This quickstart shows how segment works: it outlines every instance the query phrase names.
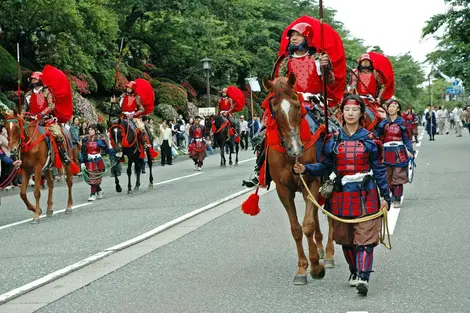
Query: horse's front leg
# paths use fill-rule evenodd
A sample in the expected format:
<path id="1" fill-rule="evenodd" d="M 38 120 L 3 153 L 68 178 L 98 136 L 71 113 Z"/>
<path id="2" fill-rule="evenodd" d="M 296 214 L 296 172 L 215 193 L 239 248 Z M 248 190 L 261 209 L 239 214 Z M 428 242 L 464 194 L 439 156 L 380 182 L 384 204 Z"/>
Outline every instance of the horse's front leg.
<path id="1" fill-rule="evenodd" d="M 41 186 L 42 166 L 36 165 L 34 175 L 35 184 L 34 189 L 34 196 L 36 201 L 35 214 L 32 221 L 31 220 L 31 224 L 35 224 L 39 223 L 40 217 L 42 211 L 40 208 L 40 200 L 41 194 L 40 190 Z"/>
<path id="2" fill-rule="evenodd" d="M 332 219 L 328 217 L 328 223 L 329 227 L 328 232 L 328 240 L 326 248 L 326 254 L 324 263 L 326 268 L 331 268 L 335 267 L 334 260 L 334 251 L 333 230 L 333 226 Z"/>
<path id="3" fill-rule="evenodd" d="M 239 143 L 236 143 L 235 146 L 235 166 L 238 166 L 238 161 L 239 147 Z"/>
<path id="4" fill-rule="evenodd" d="M 313 279 L 322 279 L 325 275 L 325 270 L 324 266 L 320 262 L 320 256 L 319 249 L 317 245 L 321 245 L 321 240 L 319 241 L 314 240 L 314 234 L 317 238 L 316 224 L 318 223 L 318 219 L 315 218 L 316 212 L 314 204 L 308 199 L 305 190 L 303 193 L 304 199 L 306 203 L 306 209 L 303 222 L 303 231 L 307 239 L 309 251 L 310 269 L 310 273 Z"/>
<path id="5" fill-rule="evenodd" d="M 30 201 L 28 200 L 27 195 L 27 191 L 28 185 L 31 175 L 29 172 L 23 169 L 22 174 L 21 173 L 22 180 L 20 192 L 20 196 L 23 201 L 27 207 L 27 209 L 33 212 L 35 212 L 36 209 Z"/>
<path id="6" fill-rule="evenodd" d="M 132 167 L 133 161 L 129 156 L 128 161 L 127 173 L 128 177 L 128 194 L 132 194 L 133 193 L 132 188 L 131 180 L 132 172 Z"/>
<path id="7" fill-rule="evenodd" d="M 49 169 L 47 169 L 45 173 L 47 181 L 48 189 L 48 194 L 47 207 L 46 216 L 48 217 L 52 217 L 53 213 L 53 195 L 54 179 L 52 171 Z"/>
<path id="8" fill-rule="evenodd" d="M 229 152 L 229 164 L 230 166 L 233 165 L 232 156 L 233 151 L 234 153 L 234 147 L 232 143 L 230 143 L 229 146 L 230 147 Z"/>
<path id="9" fill-rule="evenodd" d="M 293 282 L 294 285 L 303 285 L 307 284 L 307 277 L 308 261 L 305 254 L 302 242 L 303 234 L 302 226 L 299 223 L 296 211 L 294 200 L 294 192 L 292 192 L 287 188 L 277 183 L 276 188 L 279 198 L 287 212 L 291 228 L 291 232 L 296 244 L 297 251 L 298 255 L 298 268 L 295 275 Z"/>
<path id="10" fill-rule="evenodd" d="M 220 146 L 220 150 L 221 160 L 220 167 L 224 167 L 226 163 L 225 156 L 225 145 L 223 142 Z"/>
<path id="11" fill-rule="evenodd" d="M 147 161 L 149 172 L 149 184 L 148 188 L 151 189 L 153 189 L 154 188 L 153 183 L 153 177 L 152 168 L 153 162 L 149 152 L 149 154 L 147 156 Z"/>
<path id="12" fill-rule="evenodd" d="M 137 154 L 135 158 L 138 161 L 134 162 L 135 164 L 136 182 L 136 184 L 134 190 L 135 191 L 139 191 L 140 185 L 140 177 L 142 170 L 141 166 L 142 162 L 138 155 Z"/>
<path id="13" fill-rule="evenodd" d="M 73 199 L 72 195 L 73 179 L 73 178 L 70 165 L 69 165 L 65 167 L 66 177 L 66 181 L 68 189 L 68 198 L 66 210 L 65 209 L 65 214 L 71 214 L 72 212 Z"/>

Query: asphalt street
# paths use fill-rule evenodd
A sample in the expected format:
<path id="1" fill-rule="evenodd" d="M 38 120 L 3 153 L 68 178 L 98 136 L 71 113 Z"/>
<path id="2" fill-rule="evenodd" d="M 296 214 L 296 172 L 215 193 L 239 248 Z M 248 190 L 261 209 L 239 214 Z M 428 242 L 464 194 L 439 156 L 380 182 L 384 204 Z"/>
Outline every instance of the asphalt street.
<path id="1" fill-rule="evenodd" d="M 219 155 L 211 156 L 207 158 L 202 172 L 196 172 L 191 160 L 177 162 L 171 166 L 156 166 L 153 170 L 155 187 L 148 191 L 148 175 L 143 175 L 141 191 L 132 195 L 126 195 L 127 174 L 121 175 L 120 180 L 124 191 L 118 195 L 114 189 L 114 179 L 106 178 L 103 181 L 104 198 L 74 210 L 72 215 L 57 214 L 50 218 L 43 218 L 38 225 L 24 224 L 8 227 L 8 224 L 32 218 L 32 214 L 26 209 L 18 194 L 2 198 L 2 206 L 0 212 L 0 241 L 2 245 L 0 252 L 0 294 L 23 285 L 54 271 L 76 262 L 105 249 L 139 235 L 149 230 L 214 201 L 244 189 L 241 185 L 241 180 L 247 178 L 253 170 L 253 151 L 242 151 L 240 155 L 240 161 L 247 160 L 236 167 L 219 168 Z M 74 205 L 88 204 L 89 186 L 82 182 L 73 186 Z M 54 189 L 55 210 L 64 209 L 66 202 L 66 187 L 62 186 Z M 43 211 L 46 207 L 47 191 L 43 190 L 41 199 Z M 35 199 L 30 191 L 29 198 Z"/>
<path id="2" fill-rule="evenodd" d="M 78 312 L 82 313 L 111 312 L 315 312 L 470 312 L 470 274 L 467 267 L 470 254 L 468 247 L 470 216 L 467 212 L 470 196 L 467 181 L 470 170 L 470 136 L 466 131 L 461 139 L 451 135 L 436 136 L 436 141 L 430 143 L 425 136 L 419 150 L 414 182 L 405 186 L 404 199 L 392 237 L 393 250 L 389 251 L 380 245 L 376 251 L 369 295 L 364 298 L 346 284 L 349 274 L 340 247 L 336 246 L 336 268 L 327 271 L 326 277 L 320 281 L 309 279 L 307 286 L 292 286 L 297 261 L 295 248 L 286 214 L 275 192 L 261 196 L 261 212 L 257 217 L 245 216 L 239 209 L 243 197 L 233 205 L 233 210 L 97 280 L 40 309 L 40 313 Z M 202 174 L 182 180 L 158 186 L 151 192 L 142 192 L 143 197 L 120 195 L 110 198 L 112 183 L 107 185 L 107 199 L 75 210 L 73 216 L 57 215 L 36 225 L 24 224 L 0 230 L 3 246 L 0 264 L 4 269 L 0 282 L 3 291 L 9 290 L 149 229 L 241 189 L 238 181 L 251 172 L 253 162 L 242 163 L 238 168 L 219 169 L 213 158 Z M 158 179 L 165 180 L 193 173 L 190 164 L 182 162 L 172 169 L 158 168 Z M 321 216 L 322 231 L 327 232 L 326 219 Z M 296 200 L 298 208 L 304 205 L 299 195 Z M 252 154 L 244 153 L 241 158 L 252 158 Z M 2 207 L 2 216 L 10 212 Z M 48 292 L 47 285 L 40 288 Z M 304 209 L 299 209 L 300 218 Z"/>

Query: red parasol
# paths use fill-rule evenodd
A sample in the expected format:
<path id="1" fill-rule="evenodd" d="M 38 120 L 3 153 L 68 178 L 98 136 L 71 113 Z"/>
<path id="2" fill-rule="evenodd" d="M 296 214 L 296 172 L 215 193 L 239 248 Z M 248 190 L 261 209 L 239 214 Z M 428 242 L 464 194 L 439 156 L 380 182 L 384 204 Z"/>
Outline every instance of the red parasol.
<path id="1" fill-rule="evenodd" d="M 368 52 L 370 57 L 374 68 L 380 74 L 385 86 L 385 90 L 381 97 L 385 100 L 389 100 L 394 94 L 394 86 L 395 88 L 394 79 L 394 73 L 392 65 L 389 59 L 385 55 L 375 52 Z"/>
<path id="2" fill-rule="evenodd" d="M 136 91 L 135 89 L 136 94 L 140 96 L 145 110 L 143 115 L 146 115 L 152 113 L 154 109 L 155 95 L 153 88 L 149 81 L 146 80 L 141 78 L 139 78 L 135 80 L 136 86 Z"/>
<path id="3" fill-rule="evenodd" d="M 242 91 L 238 88 L 233 86 L 229 86 L 228 88 L 227 86 L 227 95 L 234 101 L 235 105 L 233 111 L 233 112 L 237 112 L 242 111 L 245 105 L 245 97 Z"/>
<path id="4" fill-rule="evenodd" d="M 43 82 L 45 86 L 47 86 L 54 96 L 55 98 L 55 105 L 54 114 L 57 119 L 59 123 L 64 123 L 68 121 L 72 118 L 73 114 L 72 87 L 69 80 L 65 74 L 60 70 L 50 65 L 46 65 L 42 71 L 43 77 Z"/>

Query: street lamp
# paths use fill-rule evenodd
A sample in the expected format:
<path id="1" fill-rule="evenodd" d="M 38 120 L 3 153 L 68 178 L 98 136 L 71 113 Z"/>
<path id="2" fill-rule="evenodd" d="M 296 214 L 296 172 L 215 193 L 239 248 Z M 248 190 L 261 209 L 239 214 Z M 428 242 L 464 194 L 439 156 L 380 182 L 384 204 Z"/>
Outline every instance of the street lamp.
<path id="1" fill-rule="evenodd" d="M 203 59 L 199 61 L 202 62 L 203 68 L 203 69 L 205 72 L 206 79 L 207 95 L 207 103 L 209 108 L 210 106 L 210 82 L 209 80 L 210 76 L 211 64 L 212 60 L 206 57 Z"/>

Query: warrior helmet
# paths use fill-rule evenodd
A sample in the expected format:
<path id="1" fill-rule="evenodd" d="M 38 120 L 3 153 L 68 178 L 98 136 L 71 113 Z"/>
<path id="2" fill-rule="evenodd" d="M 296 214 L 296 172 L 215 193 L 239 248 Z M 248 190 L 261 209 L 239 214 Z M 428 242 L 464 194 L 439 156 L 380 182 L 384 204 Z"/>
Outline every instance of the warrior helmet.
<path id="1" fill-rule="evenodd" d="M 292 34 L 293 30 L 298 32 L 303 36 L 304 36 L 307 42 L 308 47 L 312 47 L 314 46 L 313 39 L 313 29 L 311 25 L 307 23 L 302 22 L 295 25 L 290 29 L 289 29 L 287 33 L 287 37 L 290 38 Z"/>
<path id="2" fill-rule="evenodd" d="M 368 69 L 372 71 L 373 69 L 373 63 L 371 59 L 369 54 L 368 53 L 363 53 L 358 61 L 358 68 L 361 69 Z M 361 65 L 362 61 L 365 61 L 363 60 L 368 60 L 370 62 L 370 66 L 366 67 Z"/>
<path id="3" fill-rule="evenodd" d="M 130 82 L 124 87 L 129 88 L 131 88 L 134 92 L 136 89 L 137 85 L 135 81 L 132 81 Z"/>
<path id="4" fill-rule="evenodd" d="M 29 80 L 35 79 L 43 81 L 41 80 L 43 80 L 43 76 L 42 72 L 33 72 L 30 77 Z"/>

